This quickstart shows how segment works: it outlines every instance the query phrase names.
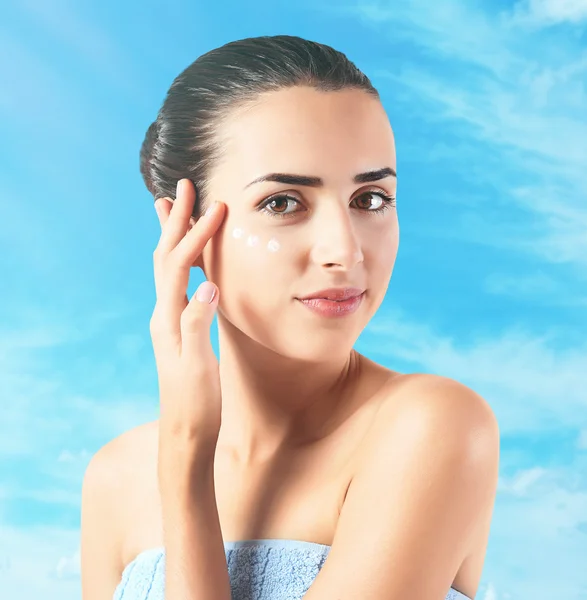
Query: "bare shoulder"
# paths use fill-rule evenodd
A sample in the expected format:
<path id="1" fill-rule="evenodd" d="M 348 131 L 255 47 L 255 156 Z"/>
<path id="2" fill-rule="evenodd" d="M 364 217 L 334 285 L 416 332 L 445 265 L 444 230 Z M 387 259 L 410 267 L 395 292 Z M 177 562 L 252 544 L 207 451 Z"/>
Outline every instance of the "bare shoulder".
<path id="1" fill-rule="evenodd" d="M 447 491 L 456 487 L 462 502 L 468 502 L 471 513 L 478 516 L 476 524 L 477 535 L 471 535 L 470 554 L 482 553 L 497 491 L 500 451 L 500 433 L 497 419 L 490 405 L 481 395 L 458 381 L 442 376 L 426 374 L 405 374 L 390 380 L 384 391 L 384 397 L 358 460 L 356 475 L 371 471 L 378 463 L 380 469 L 387 469 L 389 476 L 399 477 L 406 487 L 421 485 L 417 482 L 422 476 L 431 477 L 433 472 L 440 489 Z"/>
<path id="2" fill-rule="evenodd" d="M 488 403 L 477 393 L 455 380 L 426 374 L 409 374 L 391 378 L 382 390 L 383 398 L 370 425 L 340 513 L 329 558 L 310 590 L 308 599 L 343 596 L 372 598 L 399 597 L 408 589 L 414 598 L 442 598 L 451 586 L 471 598 L 475 597 L 482 569 L 483 537 L 487 532 L 487 521 L 496 493 L 499 450 L 499 431 L 496 418 Z M 393 569 L 380 569 L 382 563 L 395 565 Z M 352 571 L 344 567 L 353 563 Z"/>
<path id="3" fill-rule="evenodd" d="M 153 425 L 144 424 L 122 433 L 99 448 L 89 461 L 84 474 L 82 486 L 81 519 L 81 572 L 83 600 L 101 599 L 112 596 L 124 568 L 121 543 L 124 533 L 124 505 L 130 487 L 136 480 L 136 457 L 146 446 L 145 442 Z"/>
<path id="4" fill-rule="evenodd" d="M 457 452 L 477 450 L 485 453 L 488 468 L 495 473 L 499 456 L 499 425 L 490 404 L 479 394 L 467 386 L 451 378 L 433 374 L 417 373 L 406 374 L 392 371 L 361 356 L 365 378 L 372 382 L 378 393 L 373 395 L 375 412 L 364 443 L 358 448 L 356 465 L 371 460 L 370 452 L 379 452 L 381 444 L 416 442 L 414 436 L 419 436 L 418 444 L 429 442 L 436 451 L 441 447 Z"/>
<path id="5" fill-rule="evenodd" d="M 498 421 L 489 403 L 479 394 L 467 386 L 453 379 L 437 375 L 416 373 L 412 374 L 396 374 L 385 381 L 375 415 L 364 440 L 357 452 L 355 474 L 366 468 L 383 453 L 405 457 L 409 454 L 425 452 L 447 468 L 456 467 L 459 460 L 463 468 L 482 473 L 487 483 L 487 492 L 490 497 L 496 492 L 499 465 L 500 437 Z"/>
<path id="6" fill-rule="evenodd" d="M 390 381 L 389 390 L 382 405 L 381 414 L 386 424 L 382 429 L 383 435 L 387 426 L 399 419 L 405 424 L 410 420 L 414 425 L 430 428 L 431 433 L 453 432 L 447 441 L 457 438 L 465 443 L 469 440 L 480 443 L 488 443 L 494 450 L 498 449 L 499 435 L 499 426 L 495 415 L 489 403 L 479 394 L 467 386 L 451 378 L 428 374 L 408 374 Z"/>
<path id="7" fill-rule="evenodd" d="M 130 474 L 137 475 L 137 467 L 141 464 L 146 464 L 147 455 L 152 453 L 153 447 L 153 436 L 157 430 L 156 426 L 157 422 L 149 422 L 134 427 L 120 434 L 102 446 L 92 457 L 87 467 L 85 477 L 93 479 L 98 486 L 102 485 L 108 492 L 127 491 L 129 481 L 126 476 Z"/>
<path id="8" fill-rule="evenodd" d="M 436 375 L 415 373 L 399 375 L 390 379 L 383 390 L 383 398 L 358 457 L 354 479 L 378 469 L 394 478 L 406 489 L 423 485 L 426 478 L 434 477 L 442 493 L 458 494 L 463 510 L 477 515 L 475 527 L 477 532 L 471 536 L 470 554 L 483 554 L 496 495 L 499 471 L 500 435 L 497 419 L 489 403 L 478 393 L 456 380 Z"/>

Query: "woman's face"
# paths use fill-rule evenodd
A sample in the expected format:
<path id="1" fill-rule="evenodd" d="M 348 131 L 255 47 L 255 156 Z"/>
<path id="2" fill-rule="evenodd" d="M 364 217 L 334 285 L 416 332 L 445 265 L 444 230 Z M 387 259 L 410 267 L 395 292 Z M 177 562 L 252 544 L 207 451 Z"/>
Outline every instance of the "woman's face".
<path id="1" fill-rule="evenodd" d="M 215 169 L 210 180 L 210 201 L 219 200 L 226 204 L 226 216 L 218 232 L 204 250 L 202 259 L 207 278 L 215 282 L 220 290 L 219 315 L 252 339 L 282 355 L 305 360 L 319 360 L 347 354 L 383 300 L 393 269 L 399 244 L 399 224 L 394 202 L 388 204 L 377 192 L 396 197 L 396 177 L 392 175 L 373 182 L 357 183 L 352 180 L 358 174 L 390 167 L 395 173 L 396 159 L 393 132 L 381 103 L 362 91 L 352 90 L 323 93 L 303 86 L 266 94 L 259 103 L 224 123 L 220 134 L 227 142 L 225 155 Z M 354 313 L 334 318 L 323 317 L 313 312 L 298 299 L 331 287 L 353 287 L 365 290 L 360 305 Z M 253 180 L 271 173 L 302 175 L 321 179 L 324 184 L 314 186 L 266 181 L 249 185 Z"/>

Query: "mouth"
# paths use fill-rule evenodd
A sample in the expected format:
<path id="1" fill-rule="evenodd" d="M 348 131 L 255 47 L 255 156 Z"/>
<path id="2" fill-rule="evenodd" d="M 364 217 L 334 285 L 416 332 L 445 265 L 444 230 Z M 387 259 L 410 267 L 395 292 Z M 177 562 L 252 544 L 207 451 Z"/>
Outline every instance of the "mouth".
<path id="1" fill-rule="evenodd" d="M 322 317 L 341 317 L 352 314 L 357 311 L 362 303 L 365 291 L 355 288 L 345 288 L 347 289 L 326 290 L 313 294 L 304 298 L 295 298 L 302 304 L 308 308 L 313 313 Z"/>
<path id="2" fill-rule="evenodd" d="M 337 302 L 343 302 L 360 296 L 366 291 L 363 289 L 350 287 L 348 288 L 332 288 L 321 290 L 304 297 L 296 298 L 301 301 L 316 300 L 327 300 Z"/>

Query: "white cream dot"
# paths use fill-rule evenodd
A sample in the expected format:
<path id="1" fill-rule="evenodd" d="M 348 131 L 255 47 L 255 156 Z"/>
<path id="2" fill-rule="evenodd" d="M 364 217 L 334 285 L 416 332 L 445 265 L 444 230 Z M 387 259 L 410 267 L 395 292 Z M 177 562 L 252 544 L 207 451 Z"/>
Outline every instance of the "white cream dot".
<path id="1" fill-rule="evenodd" d="M 240 238 L 242 237 L 244 233 L 243 229 L 239 228 L 235 228 L 232 233 L 232 236 L 236 239 Z"/>
<path id="2" fill-rule="evenodd" d="M 280 246 L 279 242 L 274 238 L 273 238 L 268 242 L 267 247 L 267 249 L 272 252 L 277 252 L 275 251 L 279 250 Z"/>
<path id="3" fill-rule="evenodd" d="M 258 236 L 250 235 L 249 234 L 247 241 L 247 245 L 250 246 L 255 246 L 258 244 L 259 240 Z"/>

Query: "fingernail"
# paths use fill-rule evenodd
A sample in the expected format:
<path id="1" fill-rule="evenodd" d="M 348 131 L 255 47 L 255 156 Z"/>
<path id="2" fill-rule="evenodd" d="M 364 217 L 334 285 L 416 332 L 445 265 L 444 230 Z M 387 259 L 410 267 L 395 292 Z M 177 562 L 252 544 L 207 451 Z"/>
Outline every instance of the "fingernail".
<path id="1" fill-rule="evenodd" d="M 180 195 L 182 190 L 182 186 L 183 180 L 181 179 L 179 180 L 178 181 L 176 187 L 176 199 Z"/>
<path id="2" fill-rule="evenodd" d="M 216 293 L 216 288 L 213 283 L 208 281 L 204 281 L 198 288 L 196 292 L 196 299 L 200 302 L 207 303 L 211 303 Z"/>

